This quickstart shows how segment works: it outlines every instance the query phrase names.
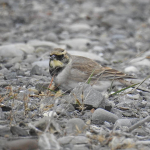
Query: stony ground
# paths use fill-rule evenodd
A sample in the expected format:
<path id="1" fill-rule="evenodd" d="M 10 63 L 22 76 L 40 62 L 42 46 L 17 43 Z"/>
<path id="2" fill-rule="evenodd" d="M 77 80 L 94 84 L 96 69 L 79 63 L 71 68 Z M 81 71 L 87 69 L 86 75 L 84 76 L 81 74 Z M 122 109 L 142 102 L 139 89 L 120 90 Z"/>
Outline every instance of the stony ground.
<path id="1" fill-rule="evenodd" d="M 69 53 L 88 57 L 100 63 L 105 66 L 109 66 L 120 70 L 137 77 L 137 81 L 141 83 L 145 88 L 150 89 L 150 30 L 150 0 L 96 0 L 92 1 L 88 0 L 13 0 L 0 0 L 0 98 L 0 150 L 28 150 L 33 149 L 66 150 L 115 150 L 119 149 L 134 150 L 149 150 L 150 142 L 150 116 L 150 93 L 141 90 L 129 88 L 114 95 L 105 96 L 91 87 L 90 85 L 81 83 L 79 86 L 69 93 L 53 91 L 48 90 L 51 84 L 51 79 L 48 70 L 49 52 L 58 47 L 66 49 Z M 111 94 L 126 87 L 124 86 L 115 86 Z"/>

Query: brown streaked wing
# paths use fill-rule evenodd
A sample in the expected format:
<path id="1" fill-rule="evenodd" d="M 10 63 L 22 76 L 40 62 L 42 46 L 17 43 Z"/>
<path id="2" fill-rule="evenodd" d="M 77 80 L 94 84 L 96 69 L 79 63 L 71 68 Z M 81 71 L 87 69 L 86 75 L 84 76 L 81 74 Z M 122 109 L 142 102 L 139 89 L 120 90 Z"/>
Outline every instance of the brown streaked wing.
<path id="1" fill-rule="evenodd" d="M 105 71 L 103 73 L 101 76 L 104 78 L 114 79 L 127 78 L 136 78 L 133 76 L 131 76 L 117 70 L 113 69 L 109 67 L 103 67 Z"/>

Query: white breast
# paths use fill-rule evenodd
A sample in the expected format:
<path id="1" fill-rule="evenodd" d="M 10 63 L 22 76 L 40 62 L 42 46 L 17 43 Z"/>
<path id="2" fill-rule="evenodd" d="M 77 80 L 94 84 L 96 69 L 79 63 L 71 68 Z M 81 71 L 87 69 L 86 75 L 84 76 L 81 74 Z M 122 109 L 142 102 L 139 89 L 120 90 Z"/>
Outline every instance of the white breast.
<path id="1" fill-rule="evenodd" d="M 67 82 L 67 79 L 70 73 L 70 72 L 72 61 L 70 61 L 67 65 L 57 76 L 58 77 L 55 77 L 54 81 L 57 85 L 61 85 Z"/>

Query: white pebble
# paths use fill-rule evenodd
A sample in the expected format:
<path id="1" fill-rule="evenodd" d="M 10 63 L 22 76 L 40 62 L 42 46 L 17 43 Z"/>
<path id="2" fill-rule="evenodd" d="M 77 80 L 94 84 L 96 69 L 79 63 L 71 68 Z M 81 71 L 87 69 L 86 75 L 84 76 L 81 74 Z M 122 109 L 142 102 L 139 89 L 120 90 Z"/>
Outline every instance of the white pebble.
<path id="1" fill-rule="evenodd" d="M 126 68 L 125 67 L 124 72 L 128 73 L 131 72 L 138 72 L 138 69 L 137 68 L 133 66 L 130 66 Z"/>

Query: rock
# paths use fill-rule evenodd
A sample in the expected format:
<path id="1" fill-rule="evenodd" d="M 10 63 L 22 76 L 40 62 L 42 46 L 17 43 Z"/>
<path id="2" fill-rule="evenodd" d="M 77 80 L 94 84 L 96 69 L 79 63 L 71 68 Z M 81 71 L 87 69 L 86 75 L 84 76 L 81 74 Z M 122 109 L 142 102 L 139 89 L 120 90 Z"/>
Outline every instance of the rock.
<path id="1" fill-rule="evenodd" d="M 91 45 L 91 41 L 89 39 L 81 38 L 73 38 L 75 39 L 71 39 L 60 41 L 61 44 L 65 44 L 69 46 L 73 49 L 77 49 L 77 50 L 83 47 L 87 47 L 90 43 Z"/>
<path id="2" fill-rule="evenodd" d="M 85 144 L 81 144 L 79 145 L 74 145 L 72 149 L 73 150 L 89 150 L 89 149 Z"/>
<path id="3" fill-rule="evenodd" d="M 99 109 L 96 109 L 92 115 L 92 123 L 97 124 L 101 124 L 105 122 L 106 120 L 108 122 L 115 123 L 118 118 L 118 116 L 101 108 L 97 108 Z"/>
<path id="4" fill-rule="evenodd" d="M 0 124 L 0 136 L 3 137 L 7 136 L 10 137 L 12 135 L 10 131 L 10 128 L 3 125 L 2 126 L 2 122 L 0 122 L 1 126 Z"/>
<path id="5" fill-rule="evenodd" d="M 43 75 L 43 71 L 44 72 L 42 68 L 36 65 L 35 65 L 30 72 L 31 77 L 33 75 Z"/>
<path id="6" fill-rule="evenodd" d="M 8 74 L 4 75 L 4 79 L 6 80 L 15 79 L 17 78 L 17 73 L 15 72 L 9 72 L 11 73 L 6 73 Z"/>
<path id="7" fill-rule="evenodd" d="M 57 35 L 55 33 L 51 32 L 49 33 L 48 34 L 43 36 L 42 39 L 46 41 L 50 41 L 54 42 L 54 43 L 58 41 Z"/>
<path id="8" fill-rule="evenodd" d="M 60 47 L 58 45 L 52 42 L 48 41 L 32 40 L 28 42 L 28 44 L 36 48 L 39 47 L 45 47 L 56 48 Z"/>
<path id="9" fill-rule="evenodd" d="M 72 51 L 68 51 L 69 54 L 74 55 L 86 57 L 99 62 L 105 63 L 107 61 L 105 60 L 101 57 L 100 56 L 93 53 L 87 52 L 78 51 L 74 51 L 70 50 Z"/>
<path id="10" fill-rule="evenodd" d="M 107 27 L 116 26 L 114 27 L 119 27 L 123 25 L 126 21 L 125 17 L 123 17 L 115 16 L 111 14 L 109 15 L 108 16 L 103 18 L 102 20 L 102 24 Z"/>
<path id="11" fill-rule="evenodd" d="M 136 65 L 134 66 L 146 66 L 150 67 L 150 61 L 147 59 L 145 59 L 140 61 L 132 64 Z"/>
<path id="12" fill-rule="evenodd" d="M 9 150 L 7 149 L 12 150 L 16 150 L 14 149 L 18 150 L 17 149 L 23 150 L 27 150 L 31 149 L 38 150 L 39 149 L 38 146 L 38 140 L 34 139 L 18 139 L 20 140 L 8 141 L 7 144 L 2 148 L 5 150 Z"/>
<path id="13" fill-rule="evenodd" d="M 114 127 L 116 128 L 117 127 L 121 127 L 122 128 L 124 126 L 129 127 L 137 122 L 139 119 L 135 118 L 129 119 L 124 118 L 122 119 L 118 119 L 115 123 Z"/>
<path id="14" fill-rule="evenodd" d="M 100 46 L 94 46 L 93 49 L 93 51 L 98 52 L 103 52 L 105 50 L 104 47 Z"/>
<path id="15" fill-rule="evenodd" d="M 73 24 L 69 26 L 69 29 L 73 31 L 81 31 L 79 30 L 84 31 L 92 29 L 91 28 L 88 24 L 78 23 L 74 24 Z"/>
<path id="16" fill-rule="evenodd" d="M 85 132 L 86 128 L 86 126 L 83 120 L 82 120 L 78 118 L 72 118 L 74 119 L 70 119 L 67 123 L 66 126 L 65 131 L 67 135 L 76 135 L 77 133 L 77 135 Z"/>
<path id="17" fill-rule="evenodd" d="M 47 90 L 50 83 L 50 79 L 49 82 L 41 82 L 35 83 L 35 88 L 39 91 L 46 91 Z"/>
<path id="18" fill-rule="evenodd" d="M 56 113 L 60 115 L 67 115 L 68 112 L 72 112 L 75 111 L 75 107 L 74 109 L 73 105 L 69 104 L 61 104 L 57 106 L 56 109 Z"/>
<path id="19" fill-rule="evenodd" d="M 128 66 L 130 67 L 126 67 L 124 70 L 124 72 L 129 73 L 133 73 L 131 72 L 135 73 L 139 71 L 136 67 L 132 66 Z"/>
<path id="20" fill-rule="evenodd" d="M 74 137 L 75 136 L 62 136 L 64 137 L 60 137 L 58 140 L 59 144 L 61 145 L 65 145 L 70 144 L 72 140 Z"/>
<path id="21" fill-rule="evenodd" d="M 46 111 L 48 112 L 44 112 L 43 115 L 45 117 L 56 117 L 57 116 L 56 112 L 52 111 Z"/>
<path id="22" fill-rule="evenodd" d="M 19 127 L 13 126 L 11 126 L 10 130 L 13 135 L 24 136 L 28 136 L 29 135 L 27 131 Z"/>
<path id="23" fill-rule="evenodd" d="M 5 119 L 4 113 L 3 112 L 1 107 L 0 110 L 0 118 L 1 120 Z"/>
<path id="24" fill-rule="evenodd" d="M 36 66 L 36 65 L 40 67 L 49 69 L 49 60 L 44 60 L 42 61 L 36 61 L 32 63 L 32 66 Z"/>
<path id="25" fill-rule="evenodd" d="M 45 117 L 38 120 L 39 121 L 35 121 L 33 122 L 28 124 L 28 125 L 31 129 L 30 130 L 30 134 L 33 133 L 34 133 L 35 135 L 36 131 L 35 132 L 33 128 L 32 130 L 32 126 L 36 127 L 37 128 L 42 131 L 46 131 L 45 130 L 47 127 L 49 123 L 50 119 L 50 117 Z M 49 130 L 52 132 L 50 133 L 61 133 L 62 132 L 59 124 L 53 119 L 53 121 L 52 119 L 49 126 Z"/>
<path id="26" fill-rule="evenodd" d="M 88 144 L 89 143 L 89 139 L 87 137 L 83 136 L 76 136 L 72 139 L 71 143 L 73 144 L 77 144 L 79 145 L 82 144 Z"/>
<path id="27" fill-rule="evenodd" d="M 70 96 L 71 96 L 73 101 L 75 101 L 72 103 L 76 104 L 77 103 L 75 99 L 78 99 L 80 103 L 85 105 L 89 105 L 95 108 L 101 107 L 102 109 L 105 105 L 105 103 L 104 98 L 100 92 L 96 90 L 92 87 L 91 86 L 91 85 L 83 83 L 79 83 L 79 85 L 71 91 Z M 83 97 L 82 95 L 83 93 Z"/>
<path id="28" fill-rule="evenodd" d="M 114 60 L 114 61 L 118 61 L 123 60 L 125 59 L 134 57 L 135 54 L 133 54 L 135 53 L 130 50 L 119 50 L 121 51 L 116 51 L 113 56 Z"/>
<path id="29" fill-rule="evenodd" d="M 39 142 L 38 140 L 39 149 L 44 150 L 60 150 L 61 147 L 60 146 L 58 142 L 57 141 L 56 136 L 55 138 L 54 134 L 52 134 L 45 132 L 47 133 L 43 133 L 43 134 L 39 136 Z"/>
<path id="30" fill-rule="evenodd" d="M 27 44 L 17 43 L 19 44 L 13 44 L 0 46 L 0 50 L 1 56 L 6 57 L 10 57 L 23 56 L 25 51 L 25 53 L 33 53 L 34 52 L 34 48 L 31 46 Z"/>

